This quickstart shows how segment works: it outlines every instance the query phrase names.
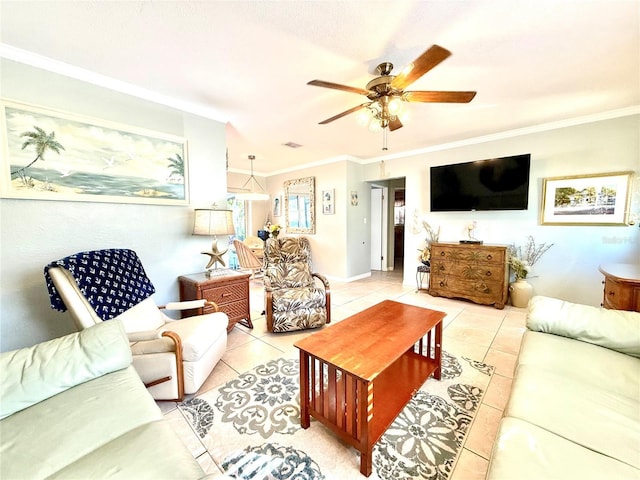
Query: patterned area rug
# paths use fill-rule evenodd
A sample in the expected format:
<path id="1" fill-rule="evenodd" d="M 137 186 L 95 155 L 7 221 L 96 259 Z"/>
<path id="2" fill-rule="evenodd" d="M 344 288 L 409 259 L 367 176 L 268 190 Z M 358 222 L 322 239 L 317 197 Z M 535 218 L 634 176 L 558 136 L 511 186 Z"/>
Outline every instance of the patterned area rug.
<path id="1" fill-rule="evenodd" d="M 298 360 L 280 358 L 259 366 L 215 389 L 178 405 L 187 418 L 214 460 L 230 476 L 240 479 L 262 480 L 361 479 L 359 452 L 342 442 L 319 422 L 312 419 L 310 429 L 300 428 Z M 420 479 L 439 480 L 448 479 L 493 372 L 493 367 L 443 352 L 442 380 L 429 379 L 415 395 L 374 447 L 372 479 Z"/>

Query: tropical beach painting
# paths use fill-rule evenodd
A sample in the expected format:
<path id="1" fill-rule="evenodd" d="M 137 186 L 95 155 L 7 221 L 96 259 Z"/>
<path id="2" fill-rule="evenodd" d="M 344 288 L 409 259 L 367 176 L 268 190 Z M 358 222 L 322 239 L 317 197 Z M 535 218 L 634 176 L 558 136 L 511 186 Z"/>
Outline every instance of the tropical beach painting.
<path id="1" fill-rule="evenodd" d="M 188 204 L 187 146 L 184 138 L 97 119 L 88 118 L 8 101 L 2 101 L 3 158 L 0 175 L 2 197 L 11 198 L 180 205 Z"/>

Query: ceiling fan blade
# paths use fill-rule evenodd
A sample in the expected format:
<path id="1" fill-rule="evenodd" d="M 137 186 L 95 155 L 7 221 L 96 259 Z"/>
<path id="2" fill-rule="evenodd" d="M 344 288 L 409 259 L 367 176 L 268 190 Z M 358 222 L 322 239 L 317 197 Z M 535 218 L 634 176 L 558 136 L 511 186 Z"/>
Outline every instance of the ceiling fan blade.
<path id="1" fill-rule="evenodd" d="M 437 45 L 433 45 L 419 56 L 416 60 L 405 67 L 391 82 L 391 87 L 402 90 L 408 86 L 444 60 L 451 55 L 451 52 Z"/>
<path id="2" fill-rule="evenodd" d="M 403 125 L 400 120 L 396 117 L 394 120 L 390 120 L 389 123 L 389 129 L 390 131 L 394 131 L 402 127 L 403 127 Z"/>
<path id="3" fill-rule="evenodd" d="M 362 104 L 345 111 L 332 117 L 322 121 L 318 123 L 323 125 L 334 121 L 347 115 L 357 111 L 365 107 L 371 103 L 372 102 L 366 102 Z"/>
<path id="4" fill-rule="evenodd" d="M 364 95 L 368 95 L 373 92 L 367 90 L 355 87 L 319 80 L 312 80 L 306 84 L 316 86 L 322 87 L 340 90 Z"/>
<path id="5" fill-rule="evenodd" d="M 408 91 L 403 94 L 403 100 L 410 102 L 439 103 L 468 103 L 475 97 L 476 93 L 475 91 Z"/>

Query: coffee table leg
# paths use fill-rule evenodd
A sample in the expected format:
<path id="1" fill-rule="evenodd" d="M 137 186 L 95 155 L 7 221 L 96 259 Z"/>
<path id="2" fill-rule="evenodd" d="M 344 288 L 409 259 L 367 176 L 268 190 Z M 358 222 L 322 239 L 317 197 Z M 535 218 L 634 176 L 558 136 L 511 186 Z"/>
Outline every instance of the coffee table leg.
<path id="1" fill-rule="evenodd" d="M 309 407 L 309 355 L 300 349 L 300 360 L 299 364 L 300 368 L 300 389 L 301 427 L 305 429 L 309 428 L 310 424 Z"/>
<path id="2" fill-rule="evenodd" d="M 433 374 L 435 379 L 440 380 L 441 378 L 441 371 L 442 349 L 442 320 L 435 327 L 435 360 L 437 364 L 437 367 Z"/>

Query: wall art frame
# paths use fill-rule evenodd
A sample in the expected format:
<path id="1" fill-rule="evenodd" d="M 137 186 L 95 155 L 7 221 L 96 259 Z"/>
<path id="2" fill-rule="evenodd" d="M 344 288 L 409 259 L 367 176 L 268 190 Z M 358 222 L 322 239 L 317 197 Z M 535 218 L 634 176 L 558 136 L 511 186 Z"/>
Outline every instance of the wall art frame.
<path id="1" fill-rule="evenodd" d="M 563 225 L 620 226 L 628 225 L 632 171 L 556 177 L 543 178 L 542 201 L 540 220 L 541 225 Z"/>
<path id="2" fill-rule="evenodd" d="M 322 190 L 322 214 L 335 214 L 335 189 Z"/>
<path id="3" fill-rule="evenodd" d="M 273 198 L 272 211 L 272 216 L 274 217 L 278 217 L 282 216 L 282 196 L 278 195 Z"/>
<path id="4" fill-rule="evenodd" d="M 3 162 L 0 166 L 0 194 L 3 198 L 168 205 L 189 205 L 189 191 L 187 143 L 185 138 L 104 120 L 2 99 L 0 105 Z"/>

